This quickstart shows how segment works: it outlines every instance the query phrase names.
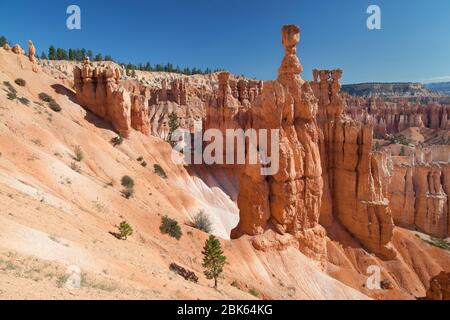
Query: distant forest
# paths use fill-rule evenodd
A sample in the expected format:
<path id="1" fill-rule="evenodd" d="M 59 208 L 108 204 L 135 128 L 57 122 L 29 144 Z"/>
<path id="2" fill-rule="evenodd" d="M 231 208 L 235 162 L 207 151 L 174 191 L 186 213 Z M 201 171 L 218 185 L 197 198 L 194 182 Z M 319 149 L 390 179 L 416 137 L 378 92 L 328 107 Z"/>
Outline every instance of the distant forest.
<path id="1" fill-rule="evenodd" d="M 92 61 L 112 61 L 125 66 L 128 75 L 133 75 L 136 70 L 145 71 L 169 72 L 187 75 L 204 74 L 209 74 L 220 71 L 221 69 L 212 70 L 208 68 L 204 69 L 195 67 L 194 68 L 175 66 L 171 63 L 161 64 L 152 64 L 149 62 L 136 64 L 119 62 L 113 59 L 111 55 L 104 55 L 101 53 L 95 53 L 91 50 L 83 48 L 72 48 L 68 49 L 58 48 L 52 45 L 48 48 L 48 52 L 42 52 L 39 58 L 46 60 L 56 60 L 83 61 L 86 56 Z M 0 38 L 0 47 L 3 47 L 4 44 L 8 43 L 7 39 L 2 35 Z"/>

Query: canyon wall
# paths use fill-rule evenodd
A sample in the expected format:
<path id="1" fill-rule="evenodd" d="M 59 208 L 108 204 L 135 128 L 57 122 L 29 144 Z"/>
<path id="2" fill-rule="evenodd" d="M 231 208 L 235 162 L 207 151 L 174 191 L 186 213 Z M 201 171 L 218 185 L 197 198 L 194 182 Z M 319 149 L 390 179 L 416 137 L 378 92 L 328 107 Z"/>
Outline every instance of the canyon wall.
<path id="1" fill-rule="evenodd" d="M 430 280 L 430 286 L 428 290 L 427 291 L 426 298 L 424 299 L 431 300 L 450 300 L 450 273 L 441 272 L 440 274 L 434 277 Z"/>
<path id="2" fill-rule="evenodd" d="M 377 97 L 364 98 L 358 97 L 346 96 L 346 112 L 354 119 L 365 123 L 369 123 L 373 125 L 375 135 L 382 137 L 388 134 L 393 134 L 398 133 L 410 127 L 423 127 L 433 129 L 450 130 L 450 105 L 435 103 L 427 103 L 427 104 L 411 102 L 405 99 L 401 99 L 397 101 L 387 101 Z"/>
<path id="3" fill-rule="evenodd" d="M 450 163 L 417 161 L 417 158 L 412 157 L 409 162 L 394 163 L 393 174 L 392 180 L 389 186 L 389 197 L 391 205 L 392 214 L 396 225 L 418 230 L 433 236 L 443 238 L 450 236 L 450 204 L 448 200 L 448 196 L 450 191 Z"/>
<path id="4" fill-rule="evenodd" d="M 302 67 L 296 53 L 296 45 L 299 40 L 299 29 L 294 26 L 285 26 L 282 33 L 283 44 L 286 49 L 277 80 L 262 83 L 254 101 L 240 98 L 232 88 L 229 73 L 222 73 L 219 77 L 219 89 L 206 105 L 204 129 L 218 129 L 223 133 L 228 129 L 278 129 L 280 141 L 280 167 L 278 173 L 265 177 L 260 174 L 261 164 L 246 164 L 242 170 L 238 203 L 240 210 L 240 222 L 232 233 L 233 239 L 245 235 L 253 236 L 253 243 L 256 248 L 266 250 L 293 245 L 298 247 L 302 252 L 323 264 L 325 260 L 326 250 L 324 243 L 326 236 L 325 227 L 339 223 L 368 250 L 387 259 L 392 259 L 396 255 L 389 245 L 394 226 L 389 206 L 387 185 L 390 179 L 390 159 L 382 153 L 372 153 L 372 127 L 350 118 L 344 114 L 345 100 L 340 91 L 341 70 L 315 70 L 313 82 L 304 81 L 301 77 Z M 247 141 L 247 155 L 250 146 Z"/>
<path id="5" fill-rule="evenodd" d="M 337 221 L 367 249 L 387 259 L 395 258 L 395 253 L 389 246 L 394 226 L 387 197 L 387 184 L 390 178 L 389 159 L 385 154 L 372 152 L 372 126 L 350 118 L 343 113 L 345 106 L 345 101 L 340 92 L 340 79 L 342 75 L 342 70 L 314 70 L 311 85 L 318 100 L 318 122 L 321 129 L 320 149 L 325 183 L 323 205 L 321 211 L 321 224 L 329 227 Z"/>

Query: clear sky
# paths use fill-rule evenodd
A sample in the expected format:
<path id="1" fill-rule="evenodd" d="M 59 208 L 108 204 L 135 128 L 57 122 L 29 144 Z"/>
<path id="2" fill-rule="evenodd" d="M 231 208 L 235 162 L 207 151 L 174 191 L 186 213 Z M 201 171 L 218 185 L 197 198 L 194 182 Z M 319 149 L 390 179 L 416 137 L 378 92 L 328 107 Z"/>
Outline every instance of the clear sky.
<path id="1" fill-rule="evenodd" d="M 297 51 L 305 70 L 303 77 L 310 80 L 312 68 L 342 68 L 344 72 L 344 83 L 383 81 L 429 81 L 433 79 L 450 81 L 450 0 L 319 0 L 168 0 L 129 0 L 125 1 L 107 0 L 30 0 L 12 1 L 0 0 L 0 32 L 13 42 L 18 42 L 25 47 L 27 39 L 33 39 L 39 53 L 52 44 L 58 47 L 75 48 L 82 47 L 113 56 L 117 61 L 138 63 L 149 61 L 153 64 L 170 62 L 175 65 L 215 69 L 222 68 L 234 73 L 262 79 L 274 79 L 283 54 L 280 31 L 282 24 L 298 24 L 302 30 L 302 39 Z M 81 7 L 82 29 L 70 31 L 66 27 L 66 9 L 71 3 Z M 366 10 L 371 3 L 381 6 L 382 30 L 369 30 L 366 26 L 367 15 Z"/>

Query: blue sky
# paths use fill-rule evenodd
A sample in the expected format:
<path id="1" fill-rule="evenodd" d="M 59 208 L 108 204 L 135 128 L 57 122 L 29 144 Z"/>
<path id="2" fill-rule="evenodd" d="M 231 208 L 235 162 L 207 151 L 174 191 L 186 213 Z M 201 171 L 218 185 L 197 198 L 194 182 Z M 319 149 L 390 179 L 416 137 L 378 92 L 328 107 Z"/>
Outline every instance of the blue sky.
<path id="1" fill-rule="evenodd" d="M 0 2 L 0 32 L 13 42 L 18 42 L 25 46 L 27 39 L 33 39 L 39 53 L 47 49 L 50 44 L 61 47 L 82 47 L 113 56 L 117 60 L 136 63 L 149 61 L 153 64 L 170 62 L 181 66 L 219 68 L 227 69 L 234 73 L 262 79 L 274 79 L 283 54 L 280 37 L 280 29 L 283 24 L 291 23 L 298 24 L 302 30 L 302 38 L 298 53 L 305 70 L 302 77 L 311 79 L 311 68 L 342 68 L 344 72 L 344 83 L 376 81 L 422 81 L 441 78 L 450 81 L 450 0 L 326 0 L 322 1 L 302 0 L 173 0 L 169 1 L 135 0 L 120 1 L 110 0 L 51 0 L 5 1 Z M 71 4 L 80 5 L 82 13 L 82 30 L 69 31 L 66 27 L 66 7 Z M 369 31 L 366 26 L 367 17 L 366 10 L 370 4 L 380 5 L 382 14 L 382 30 Z"/>

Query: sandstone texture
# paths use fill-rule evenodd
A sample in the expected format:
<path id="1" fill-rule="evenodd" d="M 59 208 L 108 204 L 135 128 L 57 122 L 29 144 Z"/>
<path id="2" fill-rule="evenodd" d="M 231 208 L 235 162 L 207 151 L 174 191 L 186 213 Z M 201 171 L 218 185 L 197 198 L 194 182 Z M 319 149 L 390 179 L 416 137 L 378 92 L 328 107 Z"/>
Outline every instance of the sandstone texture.
<path id="1" fill-rule="evenodd" d="M 450 273 L 447 273 L 443 272 L 438 275 L 432 278 L 430 282 L 430 287 L 427 292 L 426 299 L 433 300 L 450 300 Z"/>
<path id="2" fill-rule="evenodd" d="M 448 199 L 448 195 L 450 191 L 450 163 L 432 163 L 406 163 L 394 164 L 392 181 L 389 185 L 389 197 L 391 205 L 392 214 L 396 225 L 407 227 L 419 230 L 425 233 L 436 237 L 443 238 L 450 236 L 450 225 L 449 212 L 450 208 Z"/>
<path id="3" fill-rule="evenodd" d="M 118 68 L 93 68 L 90 64 L 89 59 L 85 59 L 82 67 L 75 67 L 74 74 L 76 95 L 78 100 L 81 105 L 87 108 L 98 116 L 110 122 L 117 131 L 124 137 L 128 137 L 132 128 L 138 130 L 147 135 L 149 130 L 148 107 L 147 101 L 143 98 L 133 95 L 120 84 L 120 80 L 122 75 L 122 70 Z"/>
<path id="4" fill-rule="evenodd" d="M 311 88 L 301 77 L 302 68 L 296 53 L 296 46 L 300 39 L 300 28 L 289 24 L 282 29 L 282 43 L 285 48 L 285 55 L 281 64 L 277 80 L 260 83 L 251 83 L 237 82 L 238 92 L 234 88 L 234 83 L 226 72 L 219 75 L 219 89 L 216 95 L 212 97 L 206 109 L 206 128 L 217 128 L 223 132 L 227 129 L 248 128 L 259 130 L 278 129 L 280 169 L 274 174 L 267 177 L 261 174 L 262 163 L 246 164 L 240 179 L 240 188 L 237 202 L 240 209 L 240 222 L 232 232 L 232 237 L 237 238 L 244 234 L 263 237 L 254 240 L 254 245 L 263 250 L 269 250 L 277 247 L 281 247 L 280 243 L 295 243 L 302 252 L 318 261 L 323 265 L 326 251 L 325 242 L 325 230 L 319 224 L 319 218 L 322 194 L 322 184 L 320 156 L 318 144 L 318 128 L 316 122 L 317 103 Z M 260 149 L 262 145 L 253 145 L 248 144 L 247 148 Z M 264 238 L 264 233 L 273 229 L 277 233 L 267 232 L 268 238 Z"/>
<path id="5" fill-rule="evenodd" d="M 28 43 L 28 55 L 30 62 L 35 63 L 36 61 L 36 56 L 35 58 L 36 50 L 32 41 L 33 40 L 29 40 Z"/>
<path id="6" fill-rule="evenodd" d="M 423 127 L 433 129 L 450 130 L 450 105 L 439 103 L 419 103 L 403 100 L 386 101 L 378 97 L 363 98 L 359 97 L 352 97 L 346 96 L 347 106 L 346 111 L 353 119 L 374 125 L 374 134 L 382 137 L 388 134 L 393 134 L 398 133 L 410 127 Z"/>
<path id="7" fill-rule="evenodd" d="M 325 185 L 321 221 L 325 225 L 331 225 L 336 218 L 350 234 L 360 241 L 362 245 L 370 251 L 388 259 L 394 258 L 395 254 L 388 244 L 391 240 L 394 226 L 387 197 L 386 182 L 390 180 L 389 161 L 385 155 L 372 152 L 372 127 L 344 115 L 345 101 L 340 93 L 340 79 L 342 75 L 342 70 L 314 70 L 311 85 L 319 103 L 318 121 L 321 128 L 320 146 Z"/>

